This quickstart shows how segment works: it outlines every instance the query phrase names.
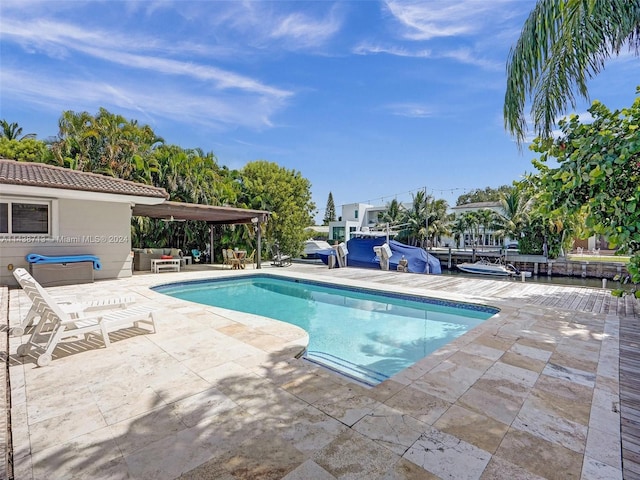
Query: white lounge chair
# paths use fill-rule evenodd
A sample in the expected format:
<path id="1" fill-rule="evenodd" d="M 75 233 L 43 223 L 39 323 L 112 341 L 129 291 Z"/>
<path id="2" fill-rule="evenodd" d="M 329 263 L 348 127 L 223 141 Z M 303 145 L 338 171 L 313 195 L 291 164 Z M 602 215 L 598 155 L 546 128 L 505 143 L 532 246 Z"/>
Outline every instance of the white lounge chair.
<path id="1" fill-rule="evenodd" d="M 135 297 L 130 296 L 102 298 L 86 301 L 79 300 L 77 297 L 67 296 L 62 297 L 54 296 L 53 299 L 63 310 L 72 316 L 77 318 L 80 314 L 85 314 L 89 312 L 117 308 L 125 308 L 132 304 L 136 301 Z M 20 325 L 11 329 L 11 336 L 22 336 L 28 327 L 34 325 L 36 319 L 40 317 L 36 303 L 32 303 L 32 306 L 23 320 Z"/>
<path id="2" fill-rule="evenodd" d="M 42 351 L 37 359 L 37 364 L 42 367 L 48 365 L 52 359 L 52 353 L 61 340 L 80 335 L 87 337 L 92 334 L 101 336 L 107 348 L 110 344 L 108 332 L 131 325 L 138 327 L 143 323 L 150 325 L 154 334 L 156 330 L 154 315 L 154 310 L 151 306 L 138 305 L 115 309 L 106 312 L 93 316 L 89 313 L 70 314 L 56 302 L 46 290 L 23 268 L 19 268 L 14 271 L 14 275 L 33 304 L 36 313 L 40 318 L 28 340 L 17 349 L 17 355 L 22 356 L 28 355 L 33 351 Z"/>

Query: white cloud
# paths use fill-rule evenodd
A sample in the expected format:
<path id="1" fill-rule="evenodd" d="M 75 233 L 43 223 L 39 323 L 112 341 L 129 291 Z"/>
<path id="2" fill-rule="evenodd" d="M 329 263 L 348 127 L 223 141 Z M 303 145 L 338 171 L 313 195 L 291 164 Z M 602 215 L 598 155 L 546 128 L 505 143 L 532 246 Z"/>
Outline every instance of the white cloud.
<path id="1" fill-rule="evenodd" d="M 121 35 L 114 35 L 104 31 L 87 30 L 74 25 L 57 23 L 44 20 L 39 20 L 31 24 L 16 22 L 3 26 L 1 31 L 4 38 L 6 35 L 26 48 L 35 48 L 43 51 L 53 58 L 63 58 L 69 56 L 71 51 L 77 51 L 97 59 L 104 60 L 131 68 L 147 70 L 157 74 L 186 76 L 193 79 L 213 82 L 215 89 L 235 89 L 280 98 L 291 96 L 291 92 L 266 85 L 254 79 L 212 66 L 128 52 L 136 47 L 142 50 L 160 50 L 166 53 L 167 49 L 161 41 L 154 38 L 128 38 Z"/>
<path id="2" fill-rule="evenodd" d="M 270 33 L 271 38 L 280 39 L 290 39 L 299 47 L 309 47 L 322 45 L 339 31 L 341 23 L 332 13 L 326 18 L 318 20 L 312 18 L 307 15 L 300 13 L 292 13 L 277 21 Z"/>
<path id="3" fill-rule="evenodd" d="M 453 59 L 461 63 L 477 66 L 487 70 L 504 70 L 505 68 L 504 62 L 489 60 L 479 57 L 478 54 L 467 48 L 461 48 L 459 49 L 446 51 L 437 55 L 440 57 Z"/>
<path id="4" fill-rule="evenodd" d="M 58 112 L 66 109 L 95 111 L 101 106 L 110 109 L 114 107 L 137 113 L 142 113 L 148 118 L 161 117 L 174 121 L 222 128 L 226 125 L 235 127 L 239 126 L 257 129 L 273 126 L 270 118 L 284 106 L 284 99 L 252 95 L 226 95 L 208 94 L 197 91 L 178 90 L 165 86 L 157 86 L 153 83 L 131 82 L 112 80 L 97 81 L 82 79 L 71 79 L 61 76 L 53 82 L 33 71 L 22 71 L 3 68 L 0 72 L 0 81 L 3 86 L 3 95 L 37 105 L 48 111 Z"/>
<path id="5" fill-rule="evenodd" d="M 404 38 L 412 40 L 427 40 L 438 37 L 447 37 L 474 34 L 481 30 L 488 24 L 495 24 L 497 19 L 510 15 L 504 6 L 514 4 L 513 0 L 505 0 L 483 1 L 475 0 L 441 1 L 405 0 L 386 0 L 386 7 L 393 17 L 405 27 L 403 34 Z"/>
<path id="6" fill-rule="evenodd" d="M 413 118 L 424 118 L 433 117 L 435 114 L 434 110 L 430 107 L 426 105 L 415 103 L 399 103 L 388 105 L 384 108 L 394 115 Z"/>
<path id="7" fill-rule="evenodd" d="M 432 51 L 427 49 L 417 50 L 412 50 L 404 47 L 375 45 L 364 42 L 356 46 L 352 51 L 355 54 L 359 55 L 376 54 L 387 54 L 396 56 L 418 58 L 428 58 L 432 56 Z"/>

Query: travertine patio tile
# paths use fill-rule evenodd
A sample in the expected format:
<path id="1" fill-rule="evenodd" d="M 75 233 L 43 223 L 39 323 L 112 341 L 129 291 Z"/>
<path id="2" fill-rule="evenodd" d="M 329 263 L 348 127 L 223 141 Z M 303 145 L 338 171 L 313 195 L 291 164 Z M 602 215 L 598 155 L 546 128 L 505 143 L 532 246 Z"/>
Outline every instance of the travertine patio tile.
<path id="1" fill-rule="evenodd" d="M 366 395 L 378 401 L 383 403 L 401 390 L 405 388 L 406 386 L 391 379 L 389 379 L 372 388 L 366 392 Z"/>
<path id="2" fill-rule="evenodd" d="M 496 348 L 491 347 L 478 342 L 474 341 L 461 348 L 460 352 L 466 354 L 474 356 L 478 356 L 495 362 L 504 354 L 504 350 Z M 454 355 L 450 359 L 454 361 Z"/>
<path id="3" fill-rule="evenodd" d="M 492 380 L 507 381 L 512 384 L 522 385 L 525 388 L 531 388 L 535 383 L 539 377 L 538 373 L 530 370 L 498 361 L 491 366 L 483 377 L 486 380 Z"/>
<path id="4" fill-rule="evenodd" d="M 490 348 L 504 352 L 509 350 L 515 342 L 515 338 L 507 338 L 500 336 L 492 334 L 483 334 L 475 339 L 473 344 L 478 344 L 483 345 Z"/>
<path id="5" fill-rule="evenodd" d="M 451 435 L 442 432 L 434 428 L 430 428 L 408 450 L 403 457 L 430 472 L 443 478 L 450 478 L 458 480 L 475 480 L 479 479 L 491 458 L 491 454 Z"/>
<path id="6" fill-rule="evenodd" d="M 387 448 L 398 455 L 403 455 L 406 451 L 421 435 L 428 427 L 428 425 L 385 405 L 381 405 L 370 414 L 366 415 L 351 427 L 356 431 L 360 433 L 364 436 Z"/>
<path id="7" fill-rule="evenodd" d="M 560 366 L 564 368 L 580 370 L 591 374 L 595 374 L 597 367 L 597 363 L 598 353 L 595 354 L 595 358 L 588 360 L 581 358 L 576 358 L 574 355 L 565 353 L 554 352 L 550 360 L 552 364 Z"/>
<path id="8" fill-rule="evenodd" d="M 150 387 L 143 387 L 140 383 L 135 387 L 130 389 L 114 388 L 110 391 L 106 390 L 102 392 L 93 392 L 93 397 L 98 407 L 102 413 L 106 422 L 110 425 L 139 414 L 147 412 L 155 407 L 165 405 L 165 403 L 155 390 Z"/>
<path id="9" fill-rule="evenodd" d="M 340 387 L 334 389 L 333 398 L 327 399 L 327 397 L 312 403 L 315 407 L 348 426 L 351 426 L 366 415 L 371 413 L 382 404 L 365 395 L 356 388 L 346 387 Z"/>
<path id="10" fill-rule="evenodd" d="M 27 419 L 26 404 L 13 405 L 10 410 L 11 416 L 11 430 L 13 445 L 13 457 L 14 465 L 20 465 L 23 463 L 30 463 L 31 450 L 29 434 L 29 427 Z"/>
<path id="11" fill-rule="evenodd" d="M 526 400 L 516 418 L 512 424 L 512 428 L 524 431 L 543 439 L 563 446 L 583 455 L 586 446 L 587 426 L 572 421 L 559 415 L 555 415 L 538 399 L 534 398 L 530 398 Z"/>
<path id="12" fill-rule="evenodd" d="M 93 408 L 95 401 L 88 387 L 84 384 L 72 384 L 53 395 L 49 389 L 38 389 L 34 391 L 30 391 L 29 400 L 27 404 L 28 424 L 33 424 L 53 418 L 62 416 L 68 412 L 71 405 L 75 409 Z"/>
<path id="13" fill-rule="evenodd" d="M 192 427 L 197 425 L 204 426 L 216 421 L 216 417 L 222 413 L 235 409 L 238 405 L 215 387 L 207 390 L 179 400 L 169 405 L 169 408 L 180 418 L 182 423 L 187 427 Z"/>
<path id="14" fill-rule="evenodd" d="M 521 407 L 529 390 L 520 384 L 514 383 L 507 380 L 489 379 L 483 378 L 474 384 L 456 403 L 461 406 L 476 412 L 490 417 L 509 426 L 515 418 Z"/>
<path id="15" fill-rule="evenodd" d="M 198 375 L 211 384 L 215 386 L 218 382 L 225 381 L 225 382 L 232 381 L 242 381 L 243 377 L 253 375 L 253 373 L 248 369 L 233 361 L 230 361 L 198 371 Z"/>
<path id="16" fill-rule="evenodd" d="M 553 338 L 549 337 L 527 336 L 520 336 L 517 341 L 516 344 L 530 347 L 538 349 L 547 350 L 552 352 L 556 349 L 557 341 Z"/>
<path id="17" fill-rule="evenodd" d="M 574 412 L 581 410 L 588 415 L 590 409 L 590 405 L 593 395 L 593 387 L 576 383 L 564 378 L 542 374 L 538 379 L 532 392 L 543 391 L 562 398 L 566 399 L 568 403 L 574 405 Z M 583 413 L 577 415 L 585 415 Z"/>
<path id="18" fill-rule="evenodd" d="M 74 438 L 99 429 L 102 429 L 107 426 L 103 416 L 97 407 L 93 405 L 82 408 L 75 409 L 72 403 L 68 405 L 67 412 L 36 423 L 29 424 L 29 428 L 31 448 L 33 454 L 61 443 L 65 443 Z"/>
<path id="19" fill-rule="evenodd" d="M 123 468 L 126 473 L 126 465 L 121 452 L 113 437 L 113 432 L 107 427 L 79 436 L 67 442 L 57 444 L 43 450 L 34 453 L 32 458 L 33 464 L 33 479 L 71 478 L 94 478 L 98 479 L 117 478 L 127 478 L 122 474 Z"/>
<path id="20" fill-rule="evenodd" d="M 612 403 L 608 405 L 596 405 L 592 406 L 591 415 L 589 423 L 589 429 L 596 429 L 602 432 L 607 433 L 613 436 L 620 435 L 620 405 L 612 402 Z"/>
<path id="21" fill-rule="evenodd" d="M 554 364 L 549 362 L 542 373 L 554 377 L 568 380 L 589 387 L 593 388 L 596 378 L 595 374 L 587 372 L 577 369 Z"/>
<path id="22" fill-rule="evenodd" d="M 334 390 L 340 386 L 334 382 L 329 382 L 323 377 L 314 372 L 309 372 L 301 374 L 298 378 L 297 377 L 280 386 L 283 389 L 308 403 L 312 403 L 324 401 L 331 401 L 334 396 Z"/>
<path id="23" fill-rule="evenodd" d="M 451 363 L 484 372 L 493 365 L 494 362 L 500 357 L 502 353 L 494 349 L 490 349 L 486 347 L 478 346 L 478 348 L 471 347 L 471 344 L 464 347 L 468 350 L 462 350 L 448 357 L 447 361 Z"/>
<path id="24" fill-rule="evenodd" d="M 411 416 L 416 419 L 431 426 L 451 406 L 451 403 L 412 387 L 406 387 L 383 403 L 387 406 Z"/>
<path id="25" fill-rule="evenodd" d="M 495 455 L 508 461 L 544 478 L 556 479 L 561 471 L 562 480 L 579 479 L 582 466 L 582 455 L 558 444 L 549 442 L 527 432 L 515 429 L 510 429 Z"/>
<path id="26" fill-rule="evenodd" d="M 292 471 L 283 477 L 282 480 L 336 480 L 336 478 L 312 460 L 308 460 L 303 463 Z"/>
<path id="27" fill-rule="evenodd" d="M 111 432 L 114 440 L 124 456 L 129 455 L 135 452 L 169 436 L 175 435 L 180 431 L 188 428 L 174 410 L 166 406 L 162 406 L 108 426 Z"/>
<path id="28" fill-rule="evenodd" d="M 457 405 L 453 405 L 433 426 L 443 432 L 454 436 L 488 452 L 495 453 L 509 427 L 509 426 L 484 415 L 472 411 Z"/>
<path id="29" fill-rule="evenodd" d="M 289 442 L 282 439 L 278 436 L 274 436 L 270 431 L 249 439 L 242 443 L 234 452 L 223 455 L 220 459 L 220 464 L 236 478 L 250 478 L 270 480 L 279 480 L 297 468 L 305 461 L 304 455 Z"/>
<path id="30" fill-rule="evenodd" d="M 551 414 L 585 426 L 588 425 L 591 409 L 589 392 L 583 395 L 562 395 L 567 391 L 538 388 L 537 387 L 544 384 L 539 381 L 531 392 L 530 396 L 527 401 L 528 406 L 544 411 Z M 576 384 L 571 385 L 589 390 L 591 389 Z M 554 383 L 571 383 L 558 380 Z M 552 377 L 544 376 L 549 379 Z"/>
<path id="31" fill-rule="evenodd" d="M 281 433 L 282 438 L 289 441 L 300 451 L 306 455 L 311 455 L 325 446 L 343 433 L 348 430 L 348 427 L 312 406 L 307 407 L 295 413 L 287 424 L 282 426 Z"/>
<path id="32" fill-rule="evenodd" d="M 622 468 L 620 452 L 621 433 L 614 434 L 603 432 L 595 428 L 589 430 L 586 444 L 585 455 L 594 461 L 606 464 L 619 470 L 623 469 Z"/>
<path id="33" fill-rule="evenodd" d="M 530 358 L 536 360 L 547 362 L 552 355 L 552 351 L 547 350 L 533 347 L 517 343 L 515 343 L 508 351 L 509 353 L 513 353 L 521 356 Z"/>
<path id="34" fill-rule="evenodd" d="M 146 375 L 147 384 L 155 391 L 164 403 L 168 404 L 192 395 L 197 392 L 203 391 L 210 387 L 209 383 L 182 365 L 174 363 L 169 365 L 164 369 L 158 369 Z"/>
<path id="35" fill-rule="evenodd" d="M 381 477 L 393 465 L 401 458 L 389 450 L 364 437 L 353 430 L 348 430 L 322 449 L 315 453 L 313 460 L 337 479 L 342 480 L 362 480 Z"/>
<path id="36" fill-rule="evenodd" d="M 499 479 L 512 480 L 548 480 L 510 462 L 503 458 L 494 455 L 479 480 L 495 480 Z"/>
<path id="37" fill-rule="evenodd" d="M 412 383 L 412 387 L 434 395 L 448 402 L 453 403 L 462 395 L 482 376 L 483 372 L 474 368 L 465 367 L 446 360 L 426 374 L 421 377 Z"/>
<path id="38" fill-rule="evenodd" d="M 607 464 L 586 456 L 585 455 L 583 465 L 582 474 L 580 478 L 582 480 L 623 480 L 622 469 L 614 468 Z"/>
<path id="39" fill-rule="evenodd" d="M 132 453 L 125 456 L 130 476 L 135 479 L 166 480 L 178 478 L 182 473 L 189 472 L 201 466 L 205 467 L 219 462 L 220 457 L 232 455 L 247 438 L 253 438 L 255 434 L 252 424 L 244 424 L 241 418 L 222 418 L 216 427 L 209 425 L 204 427 L 199 425 L 166 436 Z"/>
<path id="40" fill-rule="evenodd" d="M 441 480 L 441 478 L 431 473 L 412 462 L 407 460 L 404 458 L 400 458 L 398 462 L 392 465 L 380 478 L 380 480 Z"/>
<path id="41" fill-rule="evenodd" d="M 546 365 L 546 361 L 539 360 L 523 355 L 517 353 L 513 351 L 509 351 L 504 354 L 500 359 L 501 362 L 510 365 L 528 370 L 539 373 L 543 370 Z"/>

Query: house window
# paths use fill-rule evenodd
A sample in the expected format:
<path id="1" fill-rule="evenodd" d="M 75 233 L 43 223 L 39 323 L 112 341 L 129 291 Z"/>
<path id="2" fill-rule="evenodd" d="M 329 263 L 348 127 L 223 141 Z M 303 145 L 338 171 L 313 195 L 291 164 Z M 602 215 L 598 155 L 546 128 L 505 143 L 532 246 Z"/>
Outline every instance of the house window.
<path id="1" fill-rule="evenodd" d="M 0 233 L 9 234 L 39 234 L 46 235 L 50 234 L 51 224 L 51 206 L 49 202 L 41 202 L 22 200 L 14 200 L 10 201 L 0 201 Z"/>
<path id="2" fill-rule="evenodd" d="M 355 219 L 358 219 L 358 210 L 355 210 L 354 215 L 355 213 Z"/>
<path id="3" fill-rule="evenodd" d="M 344 241 L 345 239 L 345 227 L 333 227 L 332 230 L 332 240 L 340 241 Z"/>
<path id="4" fill-rule="evenodd" d="M 8 204 L 6 203 L 0 203 L 0 233 L 7 233 L 9 232 L 8 225 Z"/>

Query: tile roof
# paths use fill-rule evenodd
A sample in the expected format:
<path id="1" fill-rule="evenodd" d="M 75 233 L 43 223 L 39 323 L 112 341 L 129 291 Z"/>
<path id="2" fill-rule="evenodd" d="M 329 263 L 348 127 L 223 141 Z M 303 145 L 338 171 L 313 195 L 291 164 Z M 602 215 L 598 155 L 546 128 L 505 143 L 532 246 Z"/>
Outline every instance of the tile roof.
<path id="1" fill-rule="evenodd" d="M 164 189 L 144 184 L 98 174 L 83 172 L 46 164 L 31 162 L 23 162 L 6 159 L 0 159 L 0 184 L 5 184 L 55 188 L 82 191 L 159 198 L 168 198 L 168 194 Z"/>

